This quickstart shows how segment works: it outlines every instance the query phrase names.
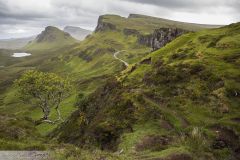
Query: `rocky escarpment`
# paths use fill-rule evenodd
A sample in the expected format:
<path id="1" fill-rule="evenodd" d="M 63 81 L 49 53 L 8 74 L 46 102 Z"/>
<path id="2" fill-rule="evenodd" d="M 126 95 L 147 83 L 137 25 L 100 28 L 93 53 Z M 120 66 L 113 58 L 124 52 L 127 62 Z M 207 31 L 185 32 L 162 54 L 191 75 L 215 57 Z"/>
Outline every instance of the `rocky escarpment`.
<path id="1" fill-rule="evenodd" d="M 154 34 L 144 35 L 138 35 L 138 43 L 144 45 L 146 45 L 152 48 L 153 50 L 154 51 L 159 49 L 166 45 L 166 44 L 170 42 L 179 36 L 187 32 L 188 31 L 176 28 L 159 28 L 161 29 L 157 29 L 152 33 Z"/>
<path id="2" fill-rule="evenodd" d="M 60 34 L 64 34 L 64 38 L 66 39 L 70 37 L 71 37 L 69 33 L 63 32 L 57 28 L 52 26 L 48 26 L 48 28 L 47 26 L 43 32 L 36 37 L 36 41 L 37 43 L 46 42 L 52 42 L 56 40 L 57 40 L 57 39 L 59 35 Z"/>
<path id="3" fill-rule="evenodd" d="M 104 20 L 104 16 L 100 16 L 98 20 L 98 22 L 97 26 L 95 30 L 95 32 L 103 31 L 112 30 L 116 30 L 116 25 L 109 23 L 105 21 Z"/>
<path id="4" fill-rule="evenodd" d="M 95 32 L 100 32 L 112 30 L 110 31 L 118 31 L 123 33 L 124 35 L 129 36 L 136 36 L 137 38 L 137 42 L 142 45 L 145 45 L 152 48 L 153 51 L 157 50 L 161 48 L 179 36 L 187 32 L 189 31 L 179 28 L 166 27 L 157 29 L 150 29 L 147 33 L 149 34 L 143 34 L 145 33 L 140 30 L 135 28 L 130 25 L 123 28 L 121 23 L 116 22 L 114 21 L 110 21 L 111 17 L 113 19 L 117 19 L 121 22 L 122 20 L 125 24 L 126 18 L 114 15 L 104 15 L 99 17 L 97 26 L 95 30 Z M 146 16 L 138 15 L 132 14 L 131 13 L 127 19 L 138 18 L 149 18 Z"/>

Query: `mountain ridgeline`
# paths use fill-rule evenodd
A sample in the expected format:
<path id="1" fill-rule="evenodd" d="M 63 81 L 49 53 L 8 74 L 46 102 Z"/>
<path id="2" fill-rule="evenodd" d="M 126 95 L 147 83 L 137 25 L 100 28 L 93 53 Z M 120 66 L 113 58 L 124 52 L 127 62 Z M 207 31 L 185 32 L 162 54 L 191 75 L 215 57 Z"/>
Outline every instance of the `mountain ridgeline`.
<path id="1" fill-rule="evenodd" d="M 154 50 L 156 50 L 162 47 L 177 37 L 183 34 L 188 32 L 201 30 L 207 28 L 216 28 L 221 26 L 215 25 L 208 25 L 189 23 L 180 22 L 164 19 L 147 16 L 134 14 L 130 14 L 128 18 L 121 17 L 116 15 L 108 15 L 100 16 L 98 22 L 98 24 L 95 30 L 95 32 L 101 31 L 105 31 L 109 30 L 122 31 L 125 35 L 130 36 L 128 35 L 133 35 L 138 37 L 138 43 L 144 45 L 146 45 Z"/>
<path id="2" fill-rule="evenodd" d="M 92 31 L 80 28 L 81 27 L 67 26 L 65 27 L 64 27 L 63 31 L 68 33 L 73 37 L 78 40 L 84 40 L 86 37 L 87 36 L 92 33 Z"/>
<path id="3" fill-rule="evenodd" d="M 106 15 L 100 16 L 95 31 L 80 42 L 67 33 L 53 27 L 48 27 L 23 49 L 36 53 L 19 63 L 0 69 L 1 79 L 0 85 L 5 87 L 0 93 L 0 105 L 1 131 L 0 148 L 7 149 L 51 149 L 56 146 L 58 159 L 72 159 L 147 160 L 199 160 L 203 159 L 212 160 L 238 160 L 240 156 L 240 127 L 239 122 L 240 112 L 239 107 L 240 83 L 239 79 L 240 75 L 239 69 L 240 63 L 240 23 L 223 26 L 197 24 L 181 22 L 135 14 L 131 14 L 127 18 L 115 15 Z M 62 123 L 51 124 L 45 123 L 34 126 L 34 122 L 41 117 L 41 111 L 28 104 L 22 103 L 21 98 L 15 96 L 17 91 L 10 83 L 26 70 L 37 69 L 42 71 L 53 72 L 65 77 L 69 77 L 74 85 L 69 96 L 65 98 L 60 106 L 63 119 Z M 57 114 L 52 107 L 49 117 L 55 119 Z M 64 30 L 70 32 L 71 27 Z M 14 116 L 18 120 L 14 124 Z M 18 126 L 22 130 L 17 130 Z"/>
<path id="4" fill-rule="evenodd" d="M 100 148 L 104 150 L 123 151 L 122 159 L 159 159 L 164 160 L 187 159 L 223 159 L 231 157 L 235 160 L 240 156 L 240 128 L 238 118 L 240 115 L 239 106 L 240 84 L 238 78 L 240 76 L 239 67 L 239 58 L 240 49 L 239 47 L 240 23 L 227 26 L 217 29 L 205 30 L 187 33 L 187 28 L 180 30 L 185 34 L 177 38 L 160 49 L 147 55 L 138 62 L 125 70 L 115 78 L 109 79 L 106 84 L 98 89 L 85 99 L 80 99 L 77 104 L 79 109 L 72 114 L 69 119 L 53 132 L 52 131 L 51 136 L 56 138 L 61 142 L 74 144 L 83 147 L 93 147 Z M 111 20 L 111 16 L 102 16 L 95 32 L 98 33 L 108 33 L 109 31 L 122 32 L 127 27 L 134 29 L 131 20 L 126 19 L 116 16 Z M 160 29 L 160 34 L 168 34 L 171 30 L 177 33 L 176 29 Z M 144 30 L 132 31 L 138 35 Z M 126 22 L 120 23 L 119 20 L 130 21 L 130 25 Z M 115 21 L 125 26 L 115 25 Z M 159 31 L 158 29 L 152 29 L 153 33 Z"/>
<path id="5" fill-rule="evenodd" d="M 47 50 L 56 49 L 60 47 L 64 47 L 77 43 L 77 40 L 73 38 L 70 34 L 61 30 L 57 28 L 52 26 L 47 26 L 43 32 L 38 35 L 35 39 L 27 44 L 24 48 L 26 50 Z"/>
<path id="6" fill-rule="evenodd" d="M 28 42 L 33 40 L 37 37 L 33 36 L 30 36 L 32 37 L 20 38 L 4 39 L 0 39 L 0 49 L 18 49 L 23 48 L 26 44 L 27 46 Z"/>

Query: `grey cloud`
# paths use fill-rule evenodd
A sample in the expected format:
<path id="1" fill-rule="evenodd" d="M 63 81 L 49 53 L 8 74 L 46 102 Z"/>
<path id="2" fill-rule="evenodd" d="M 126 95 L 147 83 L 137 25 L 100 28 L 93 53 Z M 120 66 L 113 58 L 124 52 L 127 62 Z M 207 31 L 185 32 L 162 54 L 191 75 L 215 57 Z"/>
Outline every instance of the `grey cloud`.
<path id="1" fill-rule="evenodd" d="M 238 0 L 198 0 L 121 0 L 135 3 L 139 3 L 143 4 L 152 5 L 169 8 L 176 9 L 180 9 L 193 11 L 200 10 L 206 11 L 206 8 L 214 8 L 223 6 L 224 7 L 229 7 L 235 9 L 239 12 L 240 8 L 240 1 Z"/>
<path id="2" fill-rule="evenodd" d="M 209 22 L 214 23 L 227 24 L 233 22 L 239 21 L 240 4 L 240 0 L 67 0 L 38 0 L 0 0 L 0 38 L 4 37 L 21 36 L 36 34 L 36 32 L 40 32 L 46 25 L 53 25 L 61 28 L 67 25 L 72 25 L 94 29 L 99 15 L 106 14 L 118 14 L 124 16 L 126 16 L 131 13 L 143 14 L 165 18 L 171 18 L 175 20 L 179 20 L 191 22 L 203 23 L 207 23 Z M 8 33 L 10 28 L 14 29 L 27 31 L 23 33 L 11 34 Z M 181 16 L 180 12 L 185 14 Z M 207 15 L 211 15 L 211 18 Z"/>

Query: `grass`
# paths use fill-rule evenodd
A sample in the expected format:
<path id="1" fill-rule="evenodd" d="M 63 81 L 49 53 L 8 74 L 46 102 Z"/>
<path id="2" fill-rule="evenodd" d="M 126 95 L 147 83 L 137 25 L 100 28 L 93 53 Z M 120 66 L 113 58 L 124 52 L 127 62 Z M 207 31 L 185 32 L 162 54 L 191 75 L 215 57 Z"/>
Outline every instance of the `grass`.
<path id="1" fill-rule="evenodd" d="M 34 41 L 23 49 L 31 51 L 32 56 L 23 59 L 18 63 L 16 63 L 5 68 L 1 72 L 2 82 L 5 83 L 6 81 L 11 82 L 27 69 L 37 69 L 45 71 L 54 72 L 64 77 L 70 77 L 76 86 L 76 89 L 68 99 L 64 100 L 61 106 L 61 112 L 65 120 L 76 108 L 75 105 L 77 95 L 82 94 L 86 97 L 93 92 L 100 86 L 105 83 L 107 78 L 119 72 L 123 69 L 122 63 L 112 57 L 115 51 L 124 49 L 129 50 L 128 56 L 123 59 L 133 63 L 145 55 L 148 48 L 143 46 L 136 45 L 137 38 L 133 36 L 125 36 L 120 32 L 108 31 L 104 33 L 95 33 L 79 44 L 73 44 L 71 40 L 62 41 L 63 33 L 56 29 L 54 29 L 52 34 L 60 38 L 57 39 L 62 42 L 60 44 L 57 40 L 54 44 L 45 43 L 45 42 L 38 43 Z M 29 117 L 35 120 L 39 119 L 42 115 L 41 111 L 37 108 L 33 109 L 31 105 L 22 103 L 16 96 L 16 88 L 10 87 L 6 90 L 3 89 L 2 98 L 3 96 L 3 103 L 0 108 L 3 113 L 11 113 L 21 117 Z M 43 135 L 46 135 L 52 131 L 57 125 L 42 124 L 37 127 L 38 131 Z M 86 53 L 91 57 L 91 61 L 88 61 L 79 55 L 82 53 Z M 54 110 L 49 117 L 54 119 L 56 115 Z M 63 46 L 64 48 L 56 47 L 56 43 L 58 46 Z M 10 82 L 8 86 L 12 85 Z M 59 45 L 63 43 L 65 45 Z"/>
<path id="2" fill-rule="evenodd" d="M 229 129 L 239 134 L 239 124 L 231 118 L 239 116 L 238 98 L 233 95 L 234 91 L 238 92 L 239 82 L 238 84 L 239 71 L 237 66 L 239 49 L 236 44 L 232 45 L 218 45 L 222 39 L 227 39 L 227 42 L 232 41 L 239 43 L 235 39 L 239 33 L 235 31 L 233 36 L 232 30 L 240 25 L 236 24 L 234 26 L 217 29 L 205 30 L 195 33 L 189 33 L 178 38 L 161 49 L 149 54 L 145 57 L 138 60 L 137 64 L 131 64 L 128 68 L 117 75 L 118 81 L 121 85 L 115 87 L 116 91 L 109 90 L 111 83 L 104 86 L 105 90 L 95 92 L 87 102 L 88 109 L 94 107 L 96 102 L 98 105 L 98 111 L 93 115 L 86 113 L 93 117 L 93 121 L 85 128 L 75 122 L 81 119 L 75 114 L 71 116 L 68 123 L 73 125 L 66 126 L 74 133 L 80 128 L 87 132 L 94 139 L 99 137 L 94 134 L 100 135 L 103 141 L 98 141 L 99 145 L 109 142 L 110 147 L 117 136 L 120 136 L 115 142 L 119 142 L 117 151 L 123 150 L 123 154 L 118 157 L 127 159 L 140 158 L 138 159 L 163 158 L 176 154 L 189 155 L 196 159 L 213 157 L 217 159 L 231 158 L 233 150 L 224 148 L 217 150 L 213 148 L 213 143 L 217 138 L 216 132 L 212 128 L 219 126 Z M 162 147 L 155 152 L 150 149 L 146 149 L 140 153 L 136 150 L 136 146 L 144 137 L 154 135 L 170 136 L 172 140 L 166 147 Z M 126 120 L 119 116 L 111 117 L 116 109 L 119 115 L 131 116 L 134 120 L 129 122 L 133 130 L 129 132 L 128 127 L 120 134 L 115 130 L 115 127 L 124 126 Z M 125 113 L 124 107 L 117 103 L 120 98 L 123 100 L 130 100 L 132 104 L 128 106 L 131 110 L 134 105 L 134 110 L 129 111 L 129 114 Z M 59 135 L 64 134 L 64 139 L 70 139 L 70 141 L 78 141 L 82 139 L 77 136 L 69 136 L 65 133 L 58 130 Z M 141 63 L 139 61 L 150 58 L 150 63 Z M 119 55 L 127 60 L 128 53 Z M 169 126 L 165 126 L 162 122 L 166 122 Z M 234 142 L 225 142 L 230 144 Z M 108 137 L 107 141 L 104 137 Z"/>
<path id="3" fill-rule="evenodd" d="M 76 40 L 68 34 L 62 31 L 55 27 L 49 26 L 45 28 L 45 29 L 41 34 L 37 36 L 37 38 L 29 43 L 25 46 L 23 48 L 24 50 L 31 51 L 45 50 L 46 51 L 57 48 L 63 48 L 67 46 L 72 45 L 76 43 L 78 43 L 78 41 Z"/>
<path id="4" fill-rule="evenodd" d="M 135 152 L 135 145 L 139 142 L 139 138 L 140 139 L 147 135 L 156 134 L 160 133 L 162 129 L 161 128 L 158 123 L 159 122 L 151 122 L 143 124 L 138 124 L 133 127 L 134 132 L 130 133 L 126 133 L 122 135 L 121 140 L 121 142 L 118 147 L 120 151 L 122 148 L 126 154 L 129 154 Z M 164 133 L 164 130 L 161 132 Z"/>
<path id="5" fill-rule="evenodd" d="M 165 28 L 171 27 L 176 28 L 180 28 L 193 31 L 201 30 L 205 28 L 209 28 L 216 27 L 218 26 L 205 25 L 207 26 L 196 24 L 186 23 L 174 21 L 158 18 L 147 16 L 140 15 L 136 15 L 133 17 L 128 18 L 122 17 L 115 15 L 104 15 L 102 21 L 108 23 L 115 24 L 113 25 L 117 26 L 117 29 L 123 29 L 125 28 L 130 29 L 134 29 L 138 31 L 142 34 L 147 34 L 152 33 L 153 30 L 156 29 L 163 27 L 167 27 Z"/>
<path id="6" fill-rule="evenodd" d="M 199 32 L 186 34 L 176 39 L 161 49 L 149 54 L 149 47 L 137 45 L 137 36 L 127 36 L 123 34 L 122 30 L 127 27 L 138 30 L 142 33 L 150 33 L 154 27 L 158 26 L 164 20 L 148 19 L 141 16 L 137 18 L 123 18 L 116 16 L 105 16 L 104 21 L 118 24 L 118 30 L 111 30 L 94 33 L 81 43 L 72 45 L 58 50 L 49 50 L 48 54 L 40 51 L 34 51 L 33 56 L 28 58 L 28 61 L 23 61 L 5 68 L 0 73 L 5 76 L 1 80 L 1 84 L 7 83 L 9 87 L 12 80 L 16 78 L 26 69 L 35 68 L 43 71 L 54 72 L 64 77 L 70 77 L 73 81 L 76 90 L 72 91 L 71 96 L 64 100 L 60 108 L 66 121 L 56 130 L 57 125 L 42 124 L 35 128 L 39 135 L 46 135 L 51 133 L 55 140 L 72 143 L 82 146 L 91 148 L 97 152 L 93 153 L 89 150 L 79 150 L 76 146 L 64 147 L 63 151 L 56 149 L 62 159 L 78 159 L 83 157 L 87 159 L 93 159 L 97 157 L 109 157 L 109 159 L 154 158 L 164 158 L 177 153 L 195 156 L 197 155 L 202 158 L 209 155 L 217 159 L 229 158 L 232 154 L 233 148 L 217 150 L 211 147 L 212 142 L 216 140 L 216 133 L 211 129 L 217 126 L 227 127 L 239 134 L 239 125 L 237 121 L 233 121 L 232 117 L 239 117 L 239 98 L 233 94 L 239 91 L 239 51 L 239 24 L 229 26 L 218 29 L 203 30 Z M 22 103 L 15 97 L 16 89 L 10 87 L 2 89 L 1 96 L 1 113 L 12 114 L 19 118 L 29 117 L 35 120 L 42 116 L 38 109 L 31 110 L 31 106 Z M 147 149 L 140 153 L 135 150 L 136 145 L 145 137 L 151 135 L 168 136 L 172 138 L 168 145 L 155 151 Z M 118 55 L 131 65 L 127 68 L 113 57 L 113 53 L 119 50 L 128 50 Z M 3 139 L 2 144 L 10 147 L 15 145 L 21 148 L 28 148 L 24 141 L 19 144 L 15 144 L 14 140 Z M 116 151 L 115 153 L 104 151 L 98 151 L 99 147 Z M 147 64 L 141 62 L 145 59 L 150 59 Z M 138 25 L 146 19 L 145 25 Z M 52 111 L 51 118 L 57 116 Z M 122 148 L 124 153 L 117 154 Z M 74 106 L 79 101 L 78 108 Z M 28 140 L 34 144 L 34 140 Z M 16 127 L 22 126 L 17 123 Z M 168 126 L 163 125 L 164 121 Z"/>
<path id="7" fill-rule="evenodd" d="M 234 96 L 233 92 L 239 92 L 239 85 L 238 78 L 240 73 L 237 65 L 239 57 L 238 55 L 239 51 L 239 32 L 232 32 L 233 28 L 239 28 L 239 24 L 236 24 L 231 27 L 225 27 L 218 29 L 205 30 L 195 33 L 190 33 L 182 36 L 167 45 L 163 48 L 148 55 L 151 59 L 151 65 L 142 64 L 136 65 L 136 69 L 132 72 L 125 75 L 123 82 L 128 84 L 125 86 L 138 86 L 138 90 L 142 92 L 150 92 L 153 99 L 163 99 L 159 103 L 164 107 L 169 108 L 173 112 L 164 112 L 160 108 L 159 112 L 165 116 L 163 117 L 173 124 L 176 133 L 187 132 L 193 126 L 197 126 L 201 127 L 207 132 L 211 132 L 211 126 L 220 125 L 231 129 L 239 134 L 239 123 L 232 121 L 230 117 L 238 117 L 240 112 L 235 105 L 240 102 Z M 201 156 L 208 153 L 212 149 L 208 144 L 215 139 L 211 136 L 206 139 L 207 144 L 196 144 L 197 140 L 189 139 L 185 147 L 189 152 L 197 152 Z M 178 117 L 176 114 L 172 120 L 171 115 L 175 113 L 180 113 L 189 123 L 187 128 L 183 129 L 181 125 L 181 121 L 177 122 Z M 219 151 L 217 157 L 221 158 L 231 156 L 230 151 L 222 150 L 222 152 Z M 157 105 L 150 101 L 142 106 Z M 198 142 L 202 142 L 205 138 L 203 134 Z M 223 113 L 223 108 L 227 106 L 227 113 Z M 136 105 L 142 105 L 140 103 Z M 195 151 L 191 150 L 195 148 Z"/>

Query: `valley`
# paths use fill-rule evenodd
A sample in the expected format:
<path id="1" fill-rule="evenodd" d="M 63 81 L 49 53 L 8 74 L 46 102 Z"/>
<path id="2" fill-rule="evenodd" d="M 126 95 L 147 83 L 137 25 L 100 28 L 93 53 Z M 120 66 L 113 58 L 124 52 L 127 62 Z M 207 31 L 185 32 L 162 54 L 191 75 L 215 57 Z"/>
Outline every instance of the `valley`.
<path id="1" fill-rule="evenodd" d="M 127 18 L 108 14 L 100 16 L 94 32 L 84 30 L 84 37 L 80 36 L 81 41 L 65 31 L 74 28 L 68 27 L 63 31 L 53 26 L 48 26 L 34 39 L 21 48 L 15 49 L 0 49 L 0 111 L 0 150 L 28 150 L 51 151 L 50 159 L 66 159 L 73 160 L 77 159 L 120 160 L 196 160 L 200 159 L 223 160 L 228 159 L 237 160 L 240 155 L 240 127 L 239 122 L 240 112 L 239 108 L 240 100 L 240 73 L 239 69 L 240 63 L 240 23 L 223 26 L 217 25 L 206 25 L 180 22 L 137 14 L 130 14 Z M 24 73 L 29 70 L 37 70 L 46 73 L 54 73 L 65 79 L 69 79 L 73 86 L 69 94 L 60 105 L 60 109 L 63 121 L 52 124 L 48 123 L 36 123 L 42 116 L 42 110 L 29 102 L 34 99 L 30 97 L 28 103 L 23 101 L 14 82 Z M 57 119 L 57 112 L 51 106 L 50 119 Z M 13 53 L 21 53 L 18 55 L 11 57 Z M 76 32 L 82 32 L 78 28 Z"/>

